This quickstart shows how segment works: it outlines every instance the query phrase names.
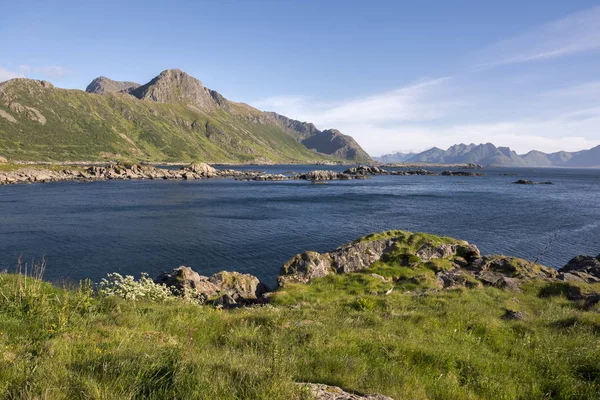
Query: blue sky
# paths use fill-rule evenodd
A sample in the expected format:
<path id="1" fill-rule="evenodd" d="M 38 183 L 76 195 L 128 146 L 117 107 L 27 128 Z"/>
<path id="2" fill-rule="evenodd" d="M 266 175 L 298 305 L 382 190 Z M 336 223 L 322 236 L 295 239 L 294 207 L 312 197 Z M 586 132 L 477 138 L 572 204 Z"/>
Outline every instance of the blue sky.
<path id="1" fill-rule="evenodd" d="M 118 80 L 147 81 L 166 68 L 180 68 L 233 101 L 244 101 L 260 109 L 276 111 L 293 118 L 314 122 L 321 129 L 333 127 L 353 136 L 372 155 L 398 151 L 420 151 L 434 146 L 445 147 L 461 142 L 489 142 L 513 148 L 521 153 L 534 149 L 545 151 L 576 150 L 600 145 L 600 3 L 588 1 L 418 1 L 227 1 L 160 2 L 148 1 L 19 1 L 0 0 L 0 81 L 20 76 L 48 80 L 60 87 L 83 89 L 93 78 L 102 75 Z"/>

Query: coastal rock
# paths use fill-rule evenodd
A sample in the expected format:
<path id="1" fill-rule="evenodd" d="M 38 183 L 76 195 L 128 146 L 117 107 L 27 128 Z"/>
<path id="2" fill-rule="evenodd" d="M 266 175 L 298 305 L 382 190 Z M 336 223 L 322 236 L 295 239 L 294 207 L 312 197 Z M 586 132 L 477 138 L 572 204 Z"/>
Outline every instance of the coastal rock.
<path id="1" fill-rule="evenodd" d="M 311 281 L 312 279 L 322 277 L 334 272 L 334 268 L 332 268 L 332 261 L 329 255 L 312 251 L 308 251 L 297 255 L 283 265 L 280 271 L 278 279 L 278 286 L 284 286 L 287 282 L 307 283 Z"/>
<path id="2" fill-rule="evenodd" d="M 442 176 L 452 176 L 471 177 L 476 176 L 480 177 L 481 176 L 485 176 L 485 174 L 465 171 L 454 171 L 446 170 L 441 173 Z"/>
<path id="3" fill-rule="evenodd" d="M 344 171 L 345 174 L 354 175 L 386 175 L 390 173 L 386 170 L 375 166 L 369 166 L 361 165 L 356 167 L 350 168 Z"/>
<path id="4" fill-rule="evenodd" d="M 303 392 L 307 392 L 311 399 L 318 400 L 393 400 L 393 398 L 387 396 L 376 394 L 364 394 L 360 395 L 347 392 L 338 387 L 328 385 L 313 383 L 298 383 L 298 384 Z"/>
<path id="5" fill-rule="evenodd" d="M 222 299 L 225 295 L 231 297 L 235 302 L 250 303 L 260 300 L 264 294 L 268 292 L 268 288 L 255 277 L 251 275 L 234 272 L 221 271 L 209 277 L 200 275 L 189 267 L 185 266 L 180 266 L 169 273 L 165 273 L 158 276 L 154 281 L 159 284 L 164 284 L 172 290 L 176 294 L 184 297 L 197 298 L 201 298 L 206 301 L 218 296 L 222 304 L 230 301 L 227 299 Z"/>
<path id="6" fill-rule="evenodd" d="M 525 260 L 513 257 L 492 255 L 476 259 L 467 267 L 474 272 L 480 279 L 490 273 L 495 273 L 505 277 L 524 279 L 555 279 L 558 275 L 556 270 Z M 493 284 L 497 284 L 496 280 Z"/>
<path id="7" fill-rule="evenodd" d="M 257 175 L 245 176 L 237 178 L 235 179 L 237 180 L 250 181 L 277 181 L 290 180 L 288 179 L 290 178 L 285 175 L 281 174 L 261 174 Z"/>
<path id="8" fill-rule="evenodd" d="M 424 169 L 416 169 L 412 170 L 398 171 L 393 171 L 389 174 L 394 175 L 408 176 L 415 175 L 436 175 L 435 173 Z"/>
<path id="9" fill-rule="evenodd" d="M 200 296 L 204 296 L 207 299 L 217 294 L 219 287 L 210 281 L 208 277 L 200 275 L 189 267 L 185 266 L 180 266 L 169 273 L 165 273 L 158 276 L 154 281 L 158 284 L 164 284 L 178 294 L 187 297 L 196 298 Z"/>
<path id="10" fill-rule="evenodd" d="M 523 179 L 519 179 L 519 180 L 512 183 L 516 184 L 527 185 L 532 185 L 537 184 L 534 182 L 529 180 Z"/>
<path id="11" fill-rule="evenodd" d="M 573 258 L 563 267 L 558 270 L 558 271 L 564 281 L 576 281 L 580 280 L 587 283 L 593 283 L 600 282 L 600 255 L 594 257 L 581 255 Z"/>
<path id="12" fill-rule="evenodd" d="M 318 181 L 337 180 L 341 180 L 358 179 L 358 176 L 355 176 L 344 173 L 339 173 L 334 171 L 326 170 L 316 170 L 296 175 L 293 179 L 302 180 Z"/>
<path id="13" fill-rule="evenodd" d="M 218 172 L 216 169 L 209 165 L 205 163 L 194 163 L 189 166 L 182 169 L 185 171 L 189 171 L 194 173 L 202 177 L 211 177 L 216 176 Z"/>
<path id="14" fill-rule="evenodd" d="M 0 163 L 6 163 L 8 162 L 7 158 L 6 158 L 2 156 L 0 156 Z"/>
<path id="15" fill-rule="evenodd" d="M 209 279 L 209 282 L 215 286 L 220 294 L 227 294 L 237 301 L 251 301 L 259 299 L 270 290 L 256 277 L 252 275 L 235 272 L 222 271 L 212 275 Z"/>
<path id="16" fill-rule="evenodd" d="M 382 255 L 394 248 L 395 244 L 395 239 L 380 239 L 380 240 L 357 242 L 340 247 L 332 252 L 328 253 L 332 260 L 335 268 L 338 273 L 344 273 L 353 272 L 367 268 L 380 259 Z"/>

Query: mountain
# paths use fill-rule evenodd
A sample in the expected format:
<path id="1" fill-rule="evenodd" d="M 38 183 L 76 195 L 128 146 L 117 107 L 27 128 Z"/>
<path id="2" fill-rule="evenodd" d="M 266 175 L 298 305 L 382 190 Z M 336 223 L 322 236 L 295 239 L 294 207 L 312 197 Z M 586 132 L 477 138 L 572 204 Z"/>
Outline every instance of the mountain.
<path id="1" fill-rule="evenodd" d="M 93 80 L 86 88 L 87 93 L 101 94 L 106 93 L 115 93 L 123 91 L 127 91 L 136 88 L 140 86 L 140 84 L 133 82 L 127 82 L 115 81 L 103 76 L 101 76 Z"/>
<path id="2" fill-rule="evenodd" d="M 406 162 L 421 163 L 438 163 L 443 164 L 476 163 L 484 165 L 523 167 L 550 167 L 554 166 L 571 167 L 591 167 L 600 166 L 600 146 L 587 150 L 571 153 L 562 151 L 549 154 L 534 150 L 522 156 L 507 147 L 497 147 L 491 143 L 484 144 L 457 144 L 445 150 L 435 147 L 410 157 Z"/>
<path id="3" fill-rule="evenodd" d="M 317 152 L 326 154 L 346 160 L 360 162 L 368 162 L 372 161 L 370 157 L 351 136 L 342 134 L 341 132 L 335 129 L 329 129 L 322 131 L 318 130 L 314 124 L 290 119 L 276 113 L 272 112 L 268 114 L 284 128 L 291 135 L 308 148 Z"/>
<path id="4" fill-rule="evenodd" d="M 293 120 L 275 114 L 260 111 L 246 104 L 229 101 L 217 92 L 207 88 L 198 80 L 179 70 L 166 70 L 144 85 L 127 82 L 117 82 L 104 77 L 97 78 L 88 86 L 87 91 L 60 89 L 45 81 L 17 78 L 0 84 L 0 155 L 10 159 L 67 161 L 77 160 L 129 159 L 139 161 L 157 161 L 256 162 L 314 162 L 344 160 L 370 160 L 368 156 L 353 139 L 338 132 L 319 131 L 314 125 Z M 316 135 L 309 147 L 301 142 Z M 328 142 L 320 138 L 328 134 L 332 139 Z"/>
<path id="5" fill-rule="evenodd" d="M 386 163 L 400 163 L 405 161 L 409 159 L 415 155 L 415 153 L 409 153 L 395 152 L 397 153 L 386 154 L 379 157 L 373 157 L 374 160 L 379 162 Z"/>

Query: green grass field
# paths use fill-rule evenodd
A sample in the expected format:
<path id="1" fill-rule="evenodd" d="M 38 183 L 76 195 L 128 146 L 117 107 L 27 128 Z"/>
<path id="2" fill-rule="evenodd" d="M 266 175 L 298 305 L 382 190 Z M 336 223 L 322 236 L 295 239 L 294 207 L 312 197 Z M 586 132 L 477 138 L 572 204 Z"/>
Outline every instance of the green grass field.
<path id="1" fill-rule="evenodd" d="M 0 396 L 9 399 L 304 399 L 308 398 L 293 382 L 313 382 L 329 384 L 360 393 L 379 393 L 402 399 L 600 399 L 600 308 L 588 309 L 564 297 L 566 284 L 531 281 L 519 293 L 490 287 L 433 291 L 411 280 L 392 282 L 370 275 L 375 272 L 399 276 L 410 274 L 390 258 L 362 272 L 323 277 L 308 284 L 288 284 L 273 295 L 269 305 L 225 310 L 173 300 L 164 302 L 132 301 L 98 295 L 88 284 L 63 289 L 21 274 L 0 274 Z M 503 320 L 506 309 L 523 312 L 525 320 Z M 413 275 L 438 266 L 416 266 Z M 599 292 L 598 284 L 583 288 Z M 390 295 L 380 294 L 393 287 Z"/>

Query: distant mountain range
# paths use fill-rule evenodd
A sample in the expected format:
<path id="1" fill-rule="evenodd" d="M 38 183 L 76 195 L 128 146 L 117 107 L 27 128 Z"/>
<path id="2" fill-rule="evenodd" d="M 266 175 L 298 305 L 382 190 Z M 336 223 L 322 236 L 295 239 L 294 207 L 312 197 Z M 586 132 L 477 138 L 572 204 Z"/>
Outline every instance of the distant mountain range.
<path id="1" fill-rule="evenodd" d="M 374 161 L 377 161 L 383 163 L 399 163 L 404 162 L 408 160 L 412 157 L 416 155 L 416 153 L 409 153 L 395 152 L 397 153 L 387 154 L 383 155 L 379 157 L 372 157 Z"/>
<path id="2" fill-rule="evenodd" d="M 588 150 L 584 150 L 576 152 L 568 152 L 562 151 L 549 154 L 533 150 L 522 156 L 507 147 L 497 147 L 489 142 L 485 144 L 457 144 L 445 150 L 436 147 L 400 160 L 407 154 L 397 153 L 376 157 L 375 160 L 386 163 L 395 162 L 452 164 L 475 163 L 485 165 L 523 167 L 600 167 L 600 145 Z"/>
<path id="3" fill-rule="evenodd" d="M 297 121 L 272 112 L 263 112 L 243 103 L 230 102 L 217 92 L 205 87 L 202 82 L 179 70 L 165 70 L 146 84 L 116 81 L 105 77 L 96 78 L 87 86 L 86 91 L 59 89 L 48 82 L 19 78 L 0 83 L 0 156 L 15 160 L 54 160 L 58 161 L 120 159 L 143 161 L 270 162 L 301 162 L 305 163 L 331 161 L 369 162 L 371 158 L 353 138 L 333 129 L 320 131 L 311 123 Z"/>

